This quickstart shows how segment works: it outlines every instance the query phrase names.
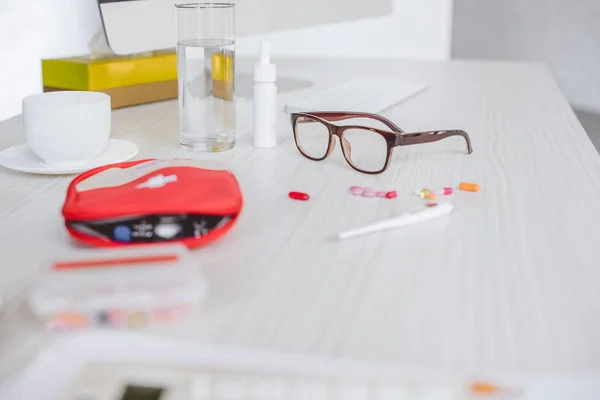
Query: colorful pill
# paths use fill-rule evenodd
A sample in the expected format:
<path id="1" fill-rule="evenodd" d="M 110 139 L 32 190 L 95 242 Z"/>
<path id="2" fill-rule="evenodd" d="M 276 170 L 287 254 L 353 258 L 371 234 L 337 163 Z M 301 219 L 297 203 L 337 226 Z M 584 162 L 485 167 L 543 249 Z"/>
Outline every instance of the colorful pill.
<path id="1" fill-rule="evenodd" d="M 56 315 L 56 320 L 60 322 L 69 328 L 82 328 L 88 326 L 89 320 L 86 315 L 72 312 L 64 312 Z"/>
<path id="2" fill-rule="evenodd" d="M 296 200 L 305 201 L 309 199 L 309 195 L 305 193 L 299 192 L 290 192 L 289 195 L 290 198 Z"/>
<path id="3" fill-rule="evenodd" d="M 358 196 L 362 196 L 363 192 L 364 192 L 362 187 L 358 186 L 354 186 L 350 188 L 350 191 L 353 195 Z"/>
<path id="4" fill-rule="evenodd" d="M 419 192 L 419 196 L 423 199 L 430 198 L 428 197 L 432 194 L 430 190 L 426 188 L 424 188 Z"/>
<path id="5" fill-rule="evenodd" d="M 362 195 L 363 197 L 372 198 L 376 196 L 375 192 L 371 190 L 372 191 L 367 191 L 365 187 L 365 189 Z"/>
<path id="6" fill-rule="evenodd" d="M 447 187 L 437 190 L 436 190 L 433 192 L 437 195 L 450 195 L 453 193 L 453 189 L 449 187 Z"/>
<path id="7" fill-rule="evenodd" d="M 142 312 L 136 312 L 132 314 L 131 314 L 128 319 L 128 326 L 135 329 L 145 327 L 148 323 L 148 317 L 146 313 Z"/>
<path id="8" fill-rule="evenodd" d="M 389 199 L 392 199 L 397 197 L 397 192 L 395 191 L 390 191 L 385 194 L 385 197 Z"/>
<path id="9" fill-rule="evenodd" d="M 475 394 L 479 396 L 486 396 L 493 395 L 497 394 L 503 390 L 500 387 L 491 383 L 483 382 L 475 382 L 470 385 L 471 391 Z"/>
<path id="10" fill-rule="evenodd" d="M 459 189 L 463 191 L 478 192 L 479 192 L 480 189 L 479 185 L 466 182 L 463 182 L 459 184 Z"/>
<path id="11" fill-rule="evenodd" d="M 453 193 L 453 189 L 448 187 L 444 188 L 435 190 L 431 190 L 427 188 L 425 188 L 418 192 L 416 192 L 417 195 L 423 199 L 435 199 L 435 196 L 440 195 L 450 195 Z"/>
<path id="12" fill-rule="evenodd" d="M 436 194 L 429 189 L 427 188 L 425 188 L 418 192 L 418 194 L 422 199 L 426 199 L 435 200 L 436 198 Z"/>
<path id="13" fill-rule="evenodd" d="M 377 197 L 384 198 L 387 196 L 388 192 L 382 191 L 378 191 L 376 194 Z"/>
<path id="14" fill-rule="evenodd" d="M 125 311 L 119 310 L 113 310 L 108 313 L 109 315 L 109 320 L 110 324 L 114 327 L 121 327 L 125 326 L 127 318 L 127 315 Z"/>

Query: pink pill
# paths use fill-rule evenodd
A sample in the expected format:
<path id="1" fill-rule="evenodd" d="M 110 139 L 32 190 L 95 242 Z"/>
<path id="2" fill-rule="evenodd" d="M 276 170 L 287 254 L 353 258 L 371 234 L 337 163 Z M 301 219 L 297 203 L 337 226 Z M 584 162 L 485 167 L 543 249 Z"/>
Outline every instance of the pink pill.
<path id="1" fill-rule="evenodd" d="M 367 191 L 365 190 L 362 195 L 364 197 L 371 198 L 376 196 L 375 192 L 371 191 Z"/>
<path id="2" fill-rule="evenodd" d="M 397 192 L 395 191 L 391 191 L 386 193 L 385 197 L 389 199 L 392 199 L 397 197 Z"/>
<path id="3" fill-rule="evenodd" d="M 368 192 L 375 193 L 374 191 L 375 190 L 369 187 L 364 187 L 363 190 L 364 192 Z"/>
<path id="4" fill-rule="evenodd" d="M 354 186 L 355 187 L 351 187 L 350 190 L 351 193 L 356 196 L 360 196 L 363 195 L 364 192 L 362 187 L 358 187 Z"/>
<path id="5" fill-rule="evenodd" d="M 380 191 L 376 193 L 376 196 L 381 198 L 385 198 L 387 194 L 387 192 L 381 191 Z"/>

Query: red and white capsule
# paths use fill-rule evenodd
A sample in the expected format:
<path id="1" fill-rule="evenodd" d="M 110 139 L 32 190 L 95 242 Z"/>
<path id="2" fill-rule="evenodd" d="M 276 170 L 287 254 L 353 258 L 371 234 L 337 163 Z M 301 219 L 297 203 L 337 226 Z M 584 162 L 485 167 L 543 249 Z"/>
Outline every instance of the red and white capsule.
<path id="1" fill-rule="evenodd" d="M 453 189 L 449 187 L 445 187 L 445 188 L 434 190 L 433 193 L 437 195 L 450 195 L 453 193 Z"/>

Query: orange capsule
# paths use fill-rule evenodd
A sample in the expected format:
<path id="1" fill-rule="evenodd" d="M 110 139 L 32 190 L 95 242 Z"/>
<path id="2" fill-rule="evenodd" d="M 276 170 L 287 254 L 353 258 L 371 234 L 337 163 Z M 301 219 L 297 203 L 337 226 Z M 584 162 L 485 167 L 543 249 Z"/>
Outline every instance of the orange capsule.
<path id="1" fill-rule="evenodd" d="M 479 185 L 466 182 L 463 182 L 459 184 L 459 189 L 463 191 L 478 192 L 479 192 L 480 189 Z"/>
<path id="2" fill-rule="evenodd" d="M 479 396 L 485 396 L 494 395 L 502 391 L 500 387 L 491 383 L 485 382 L 473 382 L 470 386 L 472 393 Z"/>

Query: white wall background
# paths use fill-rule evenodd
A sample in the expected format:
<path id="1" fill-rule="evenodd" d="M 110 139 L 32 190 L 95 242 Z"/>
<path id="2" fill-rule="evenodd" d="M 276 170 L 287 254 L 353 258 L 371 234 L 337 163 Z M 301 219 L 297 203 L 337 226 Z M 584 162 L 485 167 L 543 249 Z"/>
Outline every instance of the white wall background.
<path id="1" fill-rule="evenodd" d="M 238 39 L 237 44 L 238 55 L 255 54 L 259 40 L 264 39 L 271 40 L 273 54 L 283 56 L 376 57 L 447 59 L 450 53 L 452 9 L 452 0 L 393 0 L 394 8 L 393 15 L 376 19 L 337 23 L 325 26 L 311 27 Z M 86 54 L 88 43 L 101 24 L 95 0 L 0 0 L 0 121 L 21 112 L 21 100 L 24 96 L 41 91 L 40 59 Z M 360 1 L 368 8 L 369 2 L 362 0 L 344 0 L 349 1 Z"/>
<path id="2" fill-rule="evenodd" d="M 550 68 L 566 96 L 575 107 L 600 112 L 600 0 L 455 0 L 453 46 L 453 56 L 459 57 L 545 61 Z"/>

